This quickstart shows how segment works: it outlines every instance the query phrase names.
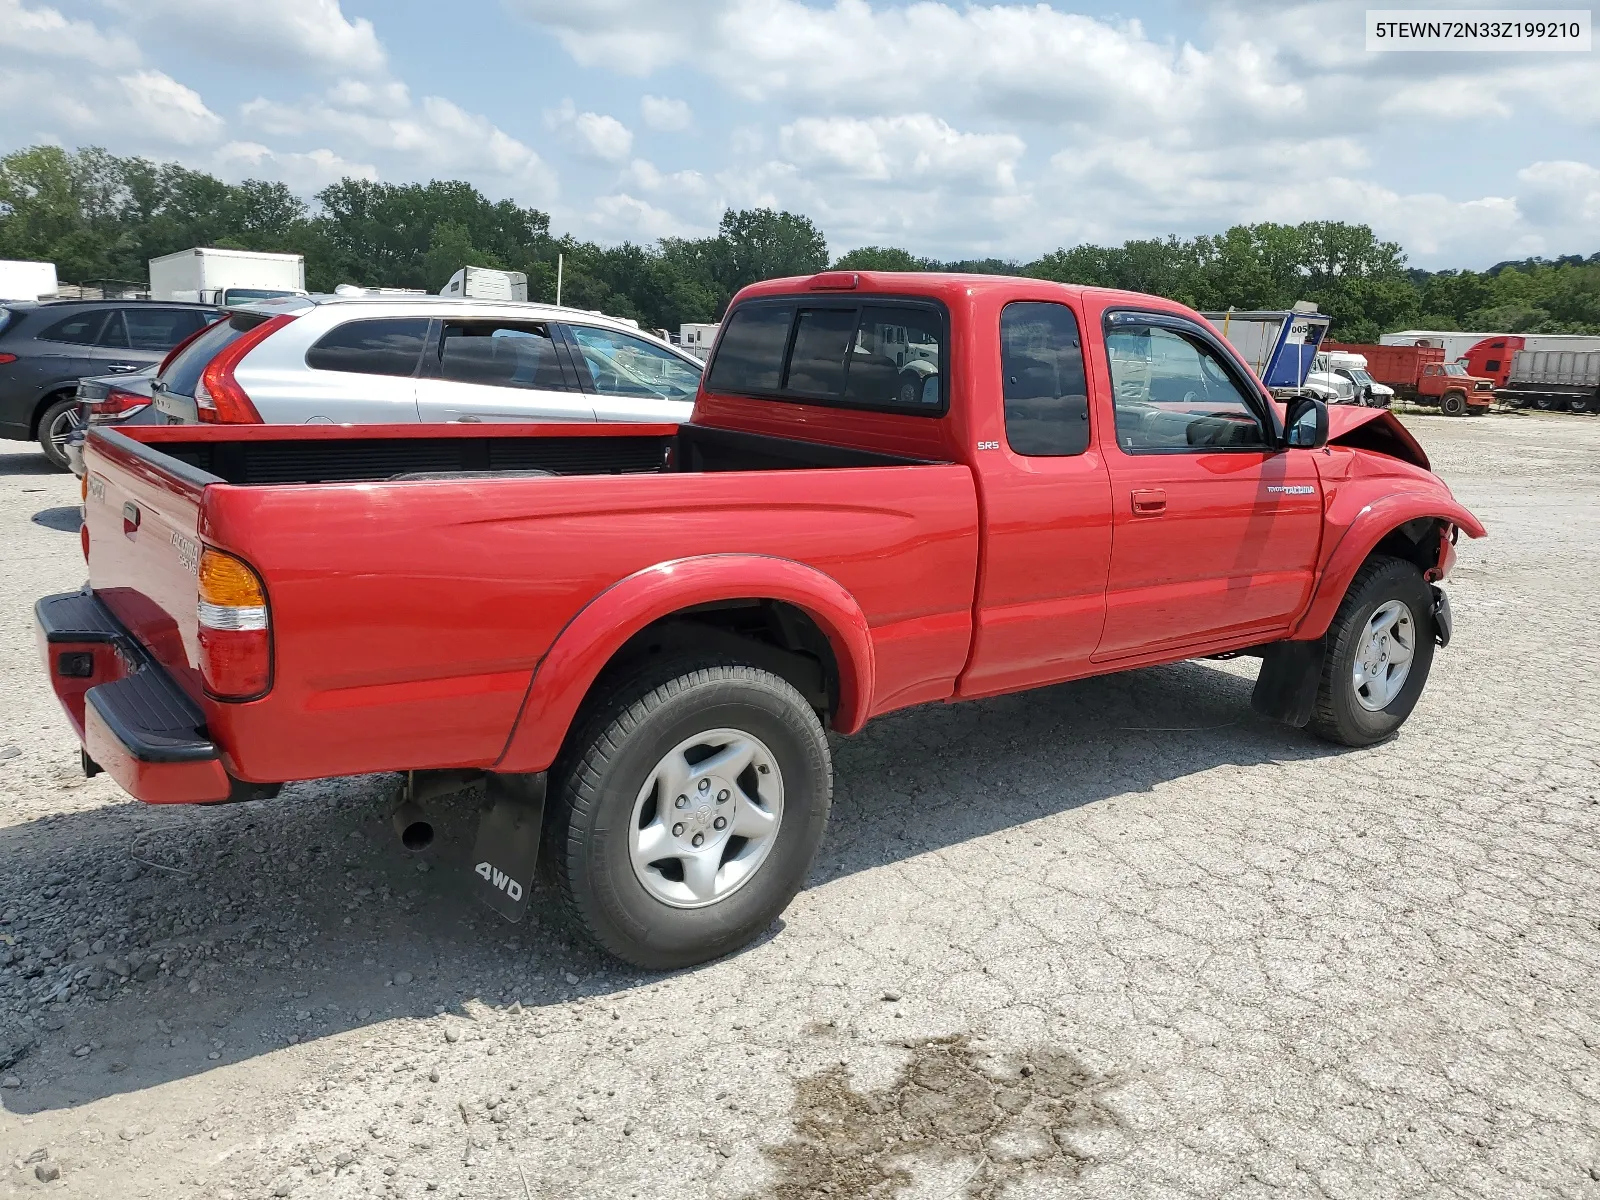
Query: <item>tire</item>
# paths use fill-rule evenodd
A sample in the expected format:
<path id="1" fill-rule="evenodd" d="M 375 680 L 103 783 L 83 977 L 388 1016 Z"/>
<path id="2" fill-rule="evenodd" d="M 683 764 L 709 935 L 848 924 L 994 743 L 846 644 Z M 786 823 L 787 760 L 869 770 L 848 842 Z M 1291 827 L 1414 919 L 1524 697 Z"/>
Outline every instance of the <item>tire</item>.
<path id="1" fill-rule="evenodd" d="M 1580 414 L 1590 414 L 1600 411 L 1600 398 L 1588 398 L 1574 399 L 1571 403 L 1572 412 Z"/>
<path id="2" fill-rule="evenodd" d="M 1464 416 L 1467 412 L 1467 405 L 1464 393 L 1452 391 L 1444 394 L 1440 402 L 1440 408 L 1444 415 L 1455 417 Z"/>
<path id="3" fill-rule="evenodd" d="M 733 661 L 701 659 L 653 664 L 609 689 L 581 723 L 558 765 L 546 833 L 547 859 L 570 920 L 597 945 L 624 961 L 649 969 L 675 969 L 718 958 L 754 940 L 786 908 L 805 880 L 827 827 L 832 793 L 831 755 L 819 717 L 797 690 L 778 675 Z M 737 756 L 748 743 L 756 747 L 743 769 L 725 778 L 708 773 L 712 786 L 700 792 L 701 754 Z M 665 791 L 681 789 L 691 797 L 682 822 L 671 821 Z M 766 834 L 744 838 L 737 834 L 740 823 L 763 815 L 774 820 Z M 699 892 L 691 890 L 691 868 L 715 860 L 714 875 L 695 871 Z M 688 765 L 669 789 L 670 763 Z M 705 853 L 693 851 L 687 842 L 704 836 Z M 733 822 L 718 832 L 717 819 Z M 731 791 L 728 810 L 718 807 Z"/>
<path id="4" fill-rule="evenodd" d="M 73 397 L 61 397 L 52 402 L 41 414 L 38 425 L 38 442 L 47 460 L 59 470 L 70 470 L 65 451 L 65 443 L 77 425 L 78 401 Z"/>
<path id="5" fill-rule="evenodd" d="M 1433 594 L 1415 565 L 1405 560 L 1375 555 L 1356 574 L 1326 636 L 1323 668 L 1310 727 L 1319 738 L 1353 747 L 1369 746 L 1390 736 L 1408 719 L 1427 681 L 1435 647 L 1432 613 Z M 1412 645 L 1409 664 L 1397 690 L 1381 708 L 1369 707 L 1382 698 L 1368 687 L 1364 700 L 1354 674 L 1359 661 L 1375 661 L 1368 635 L 1370 624 L 1383 608 L 1397 603 L 1408 613 Z M 1385 658 L 1378 668 L 1393 671 L 1394 647 L 1404 639 L 1392 628 Z"/>

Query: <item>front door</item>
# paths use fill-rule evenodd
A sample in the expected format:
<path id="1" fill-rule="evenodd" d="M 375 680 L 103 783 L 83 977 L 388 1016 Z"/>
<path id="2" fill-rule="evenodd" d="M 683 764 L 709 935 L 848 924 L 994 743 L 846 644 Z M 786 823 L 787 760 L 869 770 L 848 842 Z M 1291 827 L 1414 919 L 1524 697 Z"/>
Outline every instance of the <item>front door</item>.
<path id="1" fill-rule="evenodd" d="M 1116 451 L 1109 456 L 1114 528 L 1105 628 L 1094 657 L 1096 661 L 1163 652 L 1257 636 L 1264 640 L 1284 631 L 1305 604 L 1313 578 L 1322 522 L 1321 486 L 1310 451 L 1280 449 L 1267 418 L 1264 398 L 1242 377 L 1239 367 L 1197 331 L 1132 322 L 1111 324 L 1105 340 L 1115 401 Z"/>
<path id="2" fill-rule="evenodd" d="M 435 361 L 428 362 L 416 384 L 417 408 L 422 422 L 594 422 L 595 413 L 591 398 L 579 390 L 578 381 L 557 353 L 549 326 L 543 322 L 508 319 L 445 319 Z"/>

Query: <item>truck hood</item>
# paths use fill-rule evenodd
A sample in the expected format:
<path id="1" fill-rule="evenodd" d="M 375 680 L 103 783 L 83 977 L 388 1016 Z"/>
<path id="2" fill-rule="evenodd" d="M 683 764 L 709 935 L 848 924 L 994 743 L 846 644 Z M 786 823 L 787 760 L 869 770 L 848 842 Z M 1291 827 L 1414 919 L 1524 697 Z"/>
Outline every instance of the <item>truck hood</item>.
<path id="1" fill-rule="evenodd" d="M 1329 407 L 1329 443 L 1386 455 L 1431 471 L 1431 463 L 1419 442 L 1390 411 L 1382 409 L 1339 405 Z"/>

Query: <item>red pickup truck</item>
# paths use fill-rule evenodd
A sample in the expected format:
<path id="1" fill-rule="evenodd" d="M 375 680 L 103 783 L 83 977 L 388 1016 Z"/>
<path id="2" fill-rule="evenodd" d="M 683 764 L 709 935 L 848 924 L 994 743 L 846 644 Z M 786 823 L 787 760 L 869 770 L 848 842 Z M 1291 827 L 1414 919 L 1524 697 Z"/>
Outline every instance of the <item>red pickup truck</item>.
<path id="1" fill-rule="evenodd" d="M 1191 310 L 1152 296 L 989 276 L 831 272 L 745 288 L 725 319 L 688 425 L 190 426 L 90 431 L 84 488 L 87 587 L 36 606 L 47 671 L 84 744 L 83 763 L 149 803 L 211 803 L 266 796 L 287 780 L 402 771 L 412 799 L 481 782 L 488 793 L 470 882 L 505 916 L 520 917 L 541 851 L 575 924 L 613 954 L 647 967 L 686 965 L 730 951 L 763 930 L 799 889 L 826 829 L 833 783 L 826 728 L 852 735 L 874 716 L 911 705 L 972 699 L 1179 659 L 1254 654 L 1263 660 L 1252 703 L 1260 712 L 1353 747 L 1390 736 L 1410 714 L 1451 625 L 1443 592 L 1457 531 L 1485 532 L 1434 474 L 1413 436 L 1386 411 L 1273 400 L 1217 331 Z M 409 801 L 401 824 L 423 828 Z"/>

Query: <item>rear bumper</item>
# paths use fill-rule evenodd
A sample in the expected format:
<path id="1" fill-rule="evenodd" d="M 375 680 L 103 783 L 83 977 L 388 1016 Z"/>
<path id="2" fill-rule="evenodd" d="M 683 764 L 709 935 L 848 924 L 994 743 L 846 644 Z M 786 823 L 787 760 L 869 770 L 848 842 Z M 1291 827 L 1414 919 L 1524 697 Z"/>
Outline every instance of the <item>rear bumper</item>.
<path id="1" fill-rule="evenodd" d="M 162 667 L 150 657 L 90 590 L 41 598 L 35 610 L 40 647 L 53 686 L 88 755 L 129 794 L 148 803 L 213 803 L 238 798 L 243 788 L 230 778 L 206 730 L 203 712 Z"/>

